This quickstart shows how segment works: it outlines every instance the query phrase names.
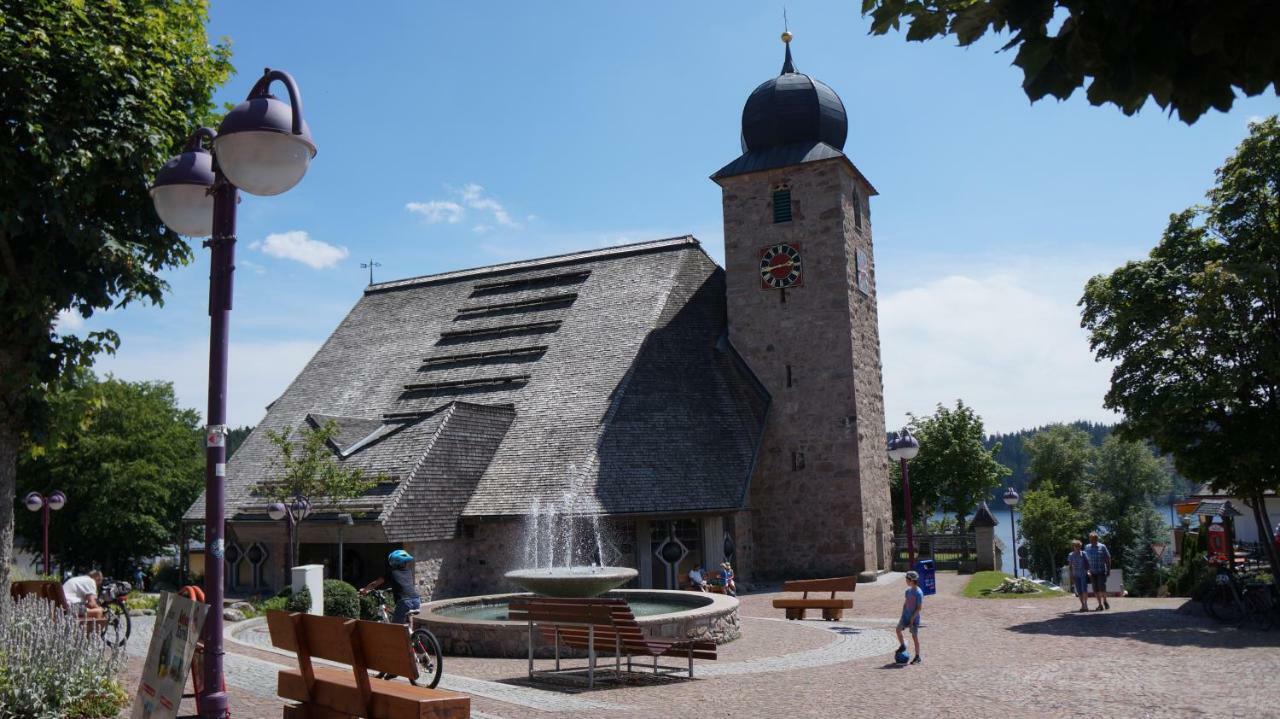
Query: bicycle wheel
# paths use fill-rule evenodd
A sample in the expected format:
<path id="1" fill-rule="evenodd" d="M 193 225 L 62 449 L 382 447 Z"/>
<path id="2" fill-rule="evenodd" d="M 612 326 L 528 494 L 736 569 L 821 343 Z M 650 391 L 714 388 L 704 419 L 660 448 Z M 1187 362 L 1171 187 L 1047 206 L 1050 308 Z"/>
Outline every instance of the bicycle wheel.
<path id="1" fill-rule="evenodd" d="M 1207 610 L 1211 616 L 1220 621 L 1233 624 L 1238 623 L 1243 620 L 1246 614 L 1245 607 L 1236 595 L 1232 587 L 1226 584 L 1218 584 L 1210 593 L 1205 604 Z"/>
<path id="2" fill-rule="evenodd" d="M 104 623 L 101 636 L 105 643 L 113 647 L 123 647 L 127 641 L 131 631 L 131 620 L 127 609 L 123 603 L 118 601 L 105 604 Z"/>
<path id="3" fill-rule="evenodd" d="M 1269 629 L 1272 622 L 1272 609 L 1267 585 L 1256 585 L 1247 587 L 1242 598 L 1246 612 L 1245 622 L 1247 626 L 1261 630 Z"/>
<path id="4" fill-rule="evenodd" d="M 411 647 L 419 667 L 419 677 L 415 680 L 410 680 L 413 685 L 434 688 L 438 685 L 442 674 L 443 662 L 443 654 L 439 643 L 432 633 L 424 629 L 417 629 L 411 633 Z"/>

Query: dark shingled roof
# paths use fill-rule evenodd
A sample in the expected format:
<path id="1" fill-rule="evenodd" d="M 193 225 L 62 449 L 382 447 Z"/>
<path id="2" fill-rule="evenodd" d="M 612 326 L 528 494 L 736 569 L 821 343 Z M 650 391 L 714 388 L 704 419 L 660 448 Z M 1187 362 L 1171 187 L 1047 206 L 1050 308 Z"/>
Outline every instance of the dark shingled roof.
<path id="1" fill-rule="evenodd" d="M 389 542 L 453 538 L 461 518 L 526 514 L 535 501 L 564 506 L 566 496 L 583 513 L 635 514 L 727 510 L 742 507 L 768 407 L 768 395 L 727 341 L 724 274 L 690 236 L 372 285 L 268 413 L 228 464 L 227 515 L 232 521 L 262 517 L 265 501 L 254 489 L 271 475 L 274 452 L 265 430 L 335 421 L 340 429 L 332 447 L 342 464 L 386 475 L 390 481 L 342 507 L 378 516 Z M 203 518 L 203 497 L 186 513 L 189 521 Z M 329 505 L 311 498 L 321 512 Z"/>
<path id="2" fill-rule="evenodd" d="M 998 525 L 999 523 L 990 510 L 985 500 L 977 510 L 973 519 L 970 524 L 970 528 L 985 527 L 993 527 Z"/>

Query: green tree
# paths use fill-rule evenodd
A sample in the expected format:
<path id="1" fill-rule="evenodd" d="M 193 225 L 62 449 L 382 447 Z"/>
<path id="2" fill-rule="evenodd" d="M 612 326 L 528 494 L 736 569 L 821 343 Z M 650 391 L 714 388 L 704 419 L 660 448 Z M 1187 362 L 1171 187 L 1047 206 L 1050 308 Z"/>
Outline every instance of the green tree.
<path id="1" fill-rule="evenodd" d="M 958 525 L 963 526 L 966 515 L 1011 471 L 994 460 L 1000 447 L 984 448 L 985 432 L 981 417 L 961 400 L 957 401 L 954 409 L 939 404 L 933 415 L 919 418 L 911 415 L 915 435 L 920 443 L 920 452 L 909 466 L 913 503 L 919 502 L 922 509 L 939 505 L 943 511 L 955 514 Z M 921 488 L 921 499 L 917 500 L 917 485 Z M 925 498 L 933 499 L 935 503 L 925 504 Z"/>
<path id="2" fill-rule="evenodd" d="M 267 430 L 267 437 L 277 450 L 272 458 L 268 478 L 256 487 L 257 495 L 269 501 L 282 503 L 287 506 L 297 497 L 304 497 L 313 504 L 338 502 L 359 497 L 380 482 L 387 480 L 383 474 L 370 478 L 361 469 L 345 467 L 336 460 L 333 448 L 339 425 L 333 420 L 329 420 L 319 426 L 305 426 L 295 433 L 292 427 L 287 426 L 281 431 Z M 292 563 L 296 563 L 300 532 L 294 531 L 294 546 L 289 548 Z"/>
<path id="3" fill-rule="evenodd" d="M 1053 481 L 1046 481 L 1037 488 L 1026 492 L 1019 506 L 1020 514 L 1019 524 L 1020 534 L 1029 549 L 1027 569 L 1035 576 L 1057 580 L 1057 568 L 1063 564 L 1073 539 L 1081 538 L 1089 523 L 1083 512 L 1066 497 L 1059 495 Z"/>
<path id="4" fill-rule="evenodd" d="M 1107 530 L 1107 542 L 1117 564 L 1123 566 L 1126 553 L 1135 540 L 1154 503 L 1164 497 L 1171 482 L 1165 464 L 1152 454 L 1146 443 L 1134 442 L 1112 436 L 1107 439 L 1097 453 L 1090 484 L 1092 489 L 1090 512 L 1095 523 Z"/>
<path id="5" fill-rule="evenodd" d="M 1135 114 L 1150 98 L 1190 125 L 1211 107 L 1224 112 L 1231 108 L 1237 90 L 1253 97 L 1272 87 L 1280 95 L 1280 4 L 1270 0 L 1237 0 L 1233 2 L 1120 2 L 1108 0 L 863 0 L 862 13 L 872 15 L 871 34 L 882 35 L 909 22 L 906 38 L 912 42 L 953 35 L 961 46 L 969 46 L 989 32 L 1011 36 L 1002 50 L 1018 49 L 1013 64 L 1023 70 L 1023 90 L 1033 102 L 1049 96 L 1064 100 L 1088 82 L 1086 97 L 1092 105 L 1114 104 L 1127 115 Z"/>
<path id="6" fill-rule="evenodd" d="M 231 73 L 227 44 L 210 45 L 206 36 L 207 9 L 204 0 L 129 0 L 125 2 L 84 2 L 80 0 L 0 0 L 0 175 L 0 401 L 0 592 L 7 591 L 12 550 L 15 467 L 22 444 L 43 432 L 51 389 L 75 367 L 88 366 L 98 352 L 115 350 L 120 338 L 108 329 L 80 337 L 54 332 L 55 317 L 67 310 L 90 316 L 96 311 L 140 301 L 160 302 L 166 286 L 158 272 L 189 261 L 192 251 L 182 239 L 161 227 L 147 192 L 149 181 L 191 130 L 211 119 L 213 92 Z"/>
<path id="7" fill-rule="evenodd" d="M 1028 470 L 1030 477 L 1029 488 L 1037 489 L 1050 484 L 1076 508 L 1085 507 L 1089 476 L 1096 458 L 1096 451 L 1091 443 L 1089 434 L 1078 428 L 1060 424 L 1046 427 L 1025 442 L 1025 447 L 1029 457 Z"/>
<path id="8" fill-rule="evenodd" d="M 63 566 L 101 566 L 107 573 L 123 577 L 135 559 L 158 554 L 173 543 L 183 512 L 198 497 L 204 478 L 203 434 L 198 413 L 178 406 L 171 383 L 122 381 L 109 377 L 100 381 L 87 371 L 80 371 L 70 387 L 56 391 L 50 398 L 51 428 L 44 443 L 29 446 L 18 463 L 18 484 L 21 492 L 62 490 L 69 496 L 66 506 L 54 514 L 50 527 L 50 542 Z M 23 511 L 18 522 L 21 535 L 38 545 L 41 531 L 40 514 Z"/>
<path id="9" fill-rule="evenodd" d="M 1098 359 L 1116 362 L 1105 404 L 1126 416 L 1118 431 L 1131 440 L 1151 439 L 1161 451 L 1173 457 L 1180 474 L 1261 507 L 1264 492 L 1280 490 L 1280 442 L 1275 442 L 1275 429 L 1280 420 L 1280 121 L 1274 116 L 1250 125 L 1250 134 L 1217 172 L 1216 186 L 1208 192 L 1209 205 L 1173 214 L 1162 239 L 1146 260 L 1131 262 L 1109 274 L 1092 278 L 1084 288 L 1082 321 Z M 1275 579 L 1280 584 L 1280 563 L 1271 544 L 1266 542 Z M 1269 536 L 1269 529 L 1259 511 L 1253 514 L 1261 536 Z"/>
<path id="10" fill-rule="evenodd" d="M 1151 507 L 1137 505 L 1125 519 L 1124 523 L 1132 528 L 1132 535 L 1124 549 L 1123 559 L 1115 559 L 1123 565 L 1126 588 L 1132 596 L 1156 596 L 1164 582 L 1167 573 L 1152 546 L 1156 542 L 1169 543 L 1170 535 L 1159 516 Z"/>

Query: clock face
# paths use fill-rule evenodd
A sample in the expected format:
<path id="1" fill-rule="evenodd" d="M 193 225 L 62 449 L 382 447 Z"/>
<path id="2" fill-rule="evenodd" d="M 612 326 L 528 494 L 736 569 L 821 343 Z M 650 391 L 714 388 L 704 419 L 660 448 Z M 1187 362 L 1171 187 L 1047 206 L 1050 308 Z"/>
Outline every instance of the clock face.
<path id="1" fill-rule="evenodd" d="M 798 244 L 783 243 L 771 246 L 761 251 L 760 264 L 761 289 L 780 289 L 800 286 L 802 281 L 802 269 L 800 248 Z"/>

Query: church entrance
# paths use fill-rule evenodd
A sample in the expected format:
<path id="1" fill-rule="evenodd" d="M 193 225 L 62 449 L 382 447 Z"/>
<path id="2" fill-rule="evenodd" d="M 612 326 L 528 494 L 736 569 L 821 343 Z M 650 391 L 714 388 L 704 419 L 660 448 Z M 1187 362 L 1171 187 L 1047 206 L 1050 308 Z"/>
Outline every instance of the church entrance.
<path id="1" fill-rule="evenodd" d="M 702 533 L 701 522 L 695 518 L 684 519 L 654 520 L 650 522 L 651 587 L 657 589 L 679 589 L 681 578 L 703 561 Z"/>

